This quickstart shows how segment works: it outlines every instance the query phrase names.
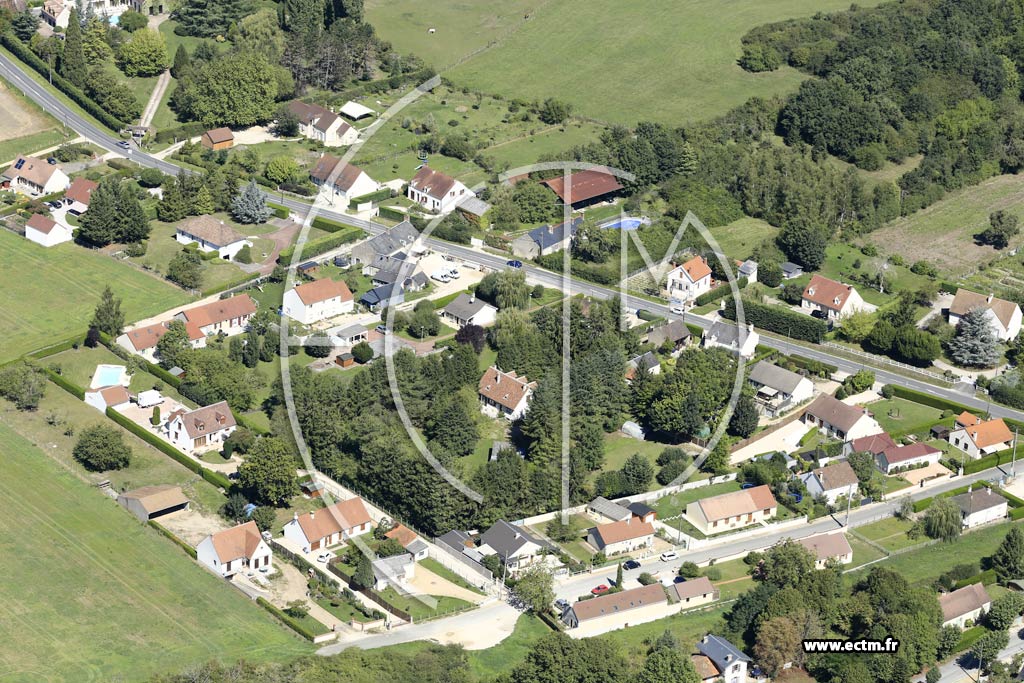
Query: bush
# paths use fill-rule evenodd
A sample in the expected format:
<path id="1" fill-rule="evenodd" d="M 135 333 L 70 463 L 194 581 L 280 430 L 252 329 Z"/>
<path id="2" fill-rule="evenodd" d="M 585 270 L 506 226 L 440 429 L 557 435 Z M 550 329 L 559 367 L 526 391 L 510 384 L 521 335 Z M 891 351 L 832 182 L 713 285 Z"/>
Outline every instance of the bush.
<path id="1" fill-rule="evenodd" d="M 107 425 L 96 425 L 83 431 L 73 449 L 73 457 L 86 468 L 92 471 L 102 471 L 123 469 L 129 465 L 132 455 L 131 450 L 124 442 L 120 431 Z"/>
<path id="2" fill-rule="evenodd" d="M 350 227 L 345 230 L 340 230 L 329 235 L 307 242 L 304 246 L 302 253 L 304 258 L 314 257 L 342 245 L 361 239 L 365 233 L 359 228 Z M 278 257 L 278 263 L 287 264 L 291 262 L 295 247 L 290 247 L 281 251 Z"/>
<path id="3" fill-rule="evenodd" d="M 654 584 L 658 582 L 658 580 L 648 572 L 643 572 L 636 578 L 640 584 L 645 586 Z"/>
<path id="4" fill-rule="evenodd" d="M 364 364 L 370 361 L 374 357 L 374 352 L 371 346 L 366 341 L 361 341 L 351 348 L 351 352 L 353 355 L 355 361 L 360 364 Z"/>
<path id="5" fill-rule="evenodd" d="M 688 579 L 700 576 L 700 568 L 693 562 L 687 561 L 682 563 L 678 571 L 678 575 Z"/>
<path id="6" fill-rule="evenodd" d="M 731 294 L 733 287 L 727 282 L 695 298 L 695 306 L 702 306 L 719 300 Z M 746 287 L 748 283 L 747 278 L 743 277 L 736 280 L 737 289 L 742 289 Z"/>

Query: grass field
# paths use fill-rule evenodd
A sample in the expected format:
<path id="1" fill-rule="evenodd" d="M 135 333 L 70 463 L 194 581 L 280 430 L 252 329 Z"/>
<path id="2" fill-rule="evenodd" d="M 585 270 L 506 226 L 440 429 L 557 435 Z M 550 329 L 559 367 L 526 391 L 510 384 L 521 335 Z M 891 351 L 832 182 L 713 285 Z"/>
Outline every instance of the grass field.
<path id="1" fill-rule="evenodd" d="M 123 299 L 122 307 L 129 321 L 141 319 L 188 301 L 189 297 L 185 292 L 151 275 L 71 243 L 45 248 L 7 231 L 0 229 L 0 285 L 6 304 L 0 311 L 0 323 L 4 330 L 5 342 L 0 349 L 0 361 L 17 357 L 27 352 L 84 331 L 105 285 L 109 284 L 117 295 Z"/>
<path id="2" fill-rule="evenodd" d="M 913 433 L 927 433 L 930 427 L 940 421 L 942 411 L 925 405 L 898 398 L 894 398 L 871 403 L 868 407 L 883 430 L 895 438 Z"/>
<path id="3" fill-rule="evenodd" d="M 745 217 L 727 225 L 711 229 L 712 234 L 718 243 L 723 253 L 728 257 L 732 259 L 744 260 L 748 258 L 755 247 L 777 234 L 777 229 L 761 219 Z"/>
<path id="4" fill-rule="evenodd" d="M 693 489 L 661 498 L 653 507 L 657 510 L 659 519 L 663 520 L 683 513 L 689 503 L 701 499 L 740 490 L 740 484 L 735 481 L 728 481 Z"/>
<path id="5" fill-rule="evenodd" d="M 0 425 L 0 439 L 5 444 L 4 475 L 0 482 L 0 537 L 3 541 L 5 579 L 0 585 L 0 678 L 11 681 L 106 680 L 140 680 L 158 672 L 177 671 L 190 664 L 215 659 L 280 660 L 310 651 L 308 647 L 254 604 L 188 558 L 181 550 L 116 507 L 113 502 L 67 473 L 5 425 Z"/>
<path id="6" fill-rule="evenodd" d="M 910 539 L 906 533 L 913 525 L 909 522 L 892 517 L 859 527 L 855 530 L 857 534 L 885 548 L 890 552 L 922 543 L 927 538 Z"/>
<path id="7" fill-rule="evenodd" d="M 65 138 L 59 122 L 13 88 L 5 80 L 0 79 L 0 110 L 4 115 L 0 120 L 0 163 L 11 161 L 19 154 L 29 154 L 61 143 Z"/>

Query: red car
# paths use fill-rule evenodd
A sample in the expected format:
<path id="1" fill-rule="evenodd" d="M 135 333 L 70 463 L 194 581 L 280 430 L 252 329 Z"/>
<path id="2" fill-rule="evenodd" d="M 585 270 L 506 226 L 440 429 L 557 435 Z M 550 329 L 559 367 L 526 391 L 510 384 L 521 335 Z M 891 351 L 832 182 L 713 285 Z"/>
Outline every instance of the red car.
<path id="1" fill-rule="evenodd" d="M 609 586 L 605 584 L 601 584 L 591 590 L 592 595 L 601 595 L 606 593 L 610 590 Z"/>

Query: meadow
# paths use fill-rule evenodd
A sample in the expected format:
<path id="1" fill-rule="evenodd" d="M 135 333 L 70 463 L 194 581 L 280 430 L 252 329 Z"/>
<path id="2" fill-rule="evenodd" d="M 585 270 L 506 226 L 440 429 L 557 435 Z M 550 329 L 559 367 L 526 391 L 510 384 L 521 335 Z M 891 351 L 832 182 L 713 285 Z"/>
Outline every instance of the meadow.
<path id="1" fill-rule="evenodd" d="M 66 137 L 59 122 L 0 78 L 0 110 L 5 114 L 0 120 L 0 164 L 12 161 L 18 154 L 28 154 L 62 143 Z"/>

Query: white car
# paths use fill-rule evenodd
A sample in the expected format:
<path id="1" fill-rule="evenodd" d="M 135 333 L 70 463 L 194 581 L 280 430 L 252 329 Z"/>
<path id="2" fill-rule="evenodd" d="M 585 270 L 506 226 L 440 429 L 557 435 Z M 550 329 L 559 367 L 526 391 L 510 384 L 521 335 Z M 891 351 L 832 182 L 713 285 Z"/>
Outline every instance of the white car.
<path id="1" fill-rule="evenodd" d="M 321 563 L 327 563 L 333 556 L 333 554 L 329 552 L 325 552 L 317 556 L 317 561 Z"/>
<path id="2" fill-rule="evenodd" d="M 452 268 L 448 273 L 449 278 L 454 279 L 458 279 L 462 276 L 461 275 L 457 268 Z"/>
<path id="3" fill-rule="evenodd" d="M 685 314 L 685 309 L 684 305 L 680 304 L 672 304 L 670 307 L 670 312 L 675 315 L 680 315 L 680 316 Z"/>
<path id="4" fill-rule="evenodd" d="M 668 551 L 660 554 L 660 560 L 664 562 L 672 561 L 678 559 L 678 554 L 674 551 Z"/>

